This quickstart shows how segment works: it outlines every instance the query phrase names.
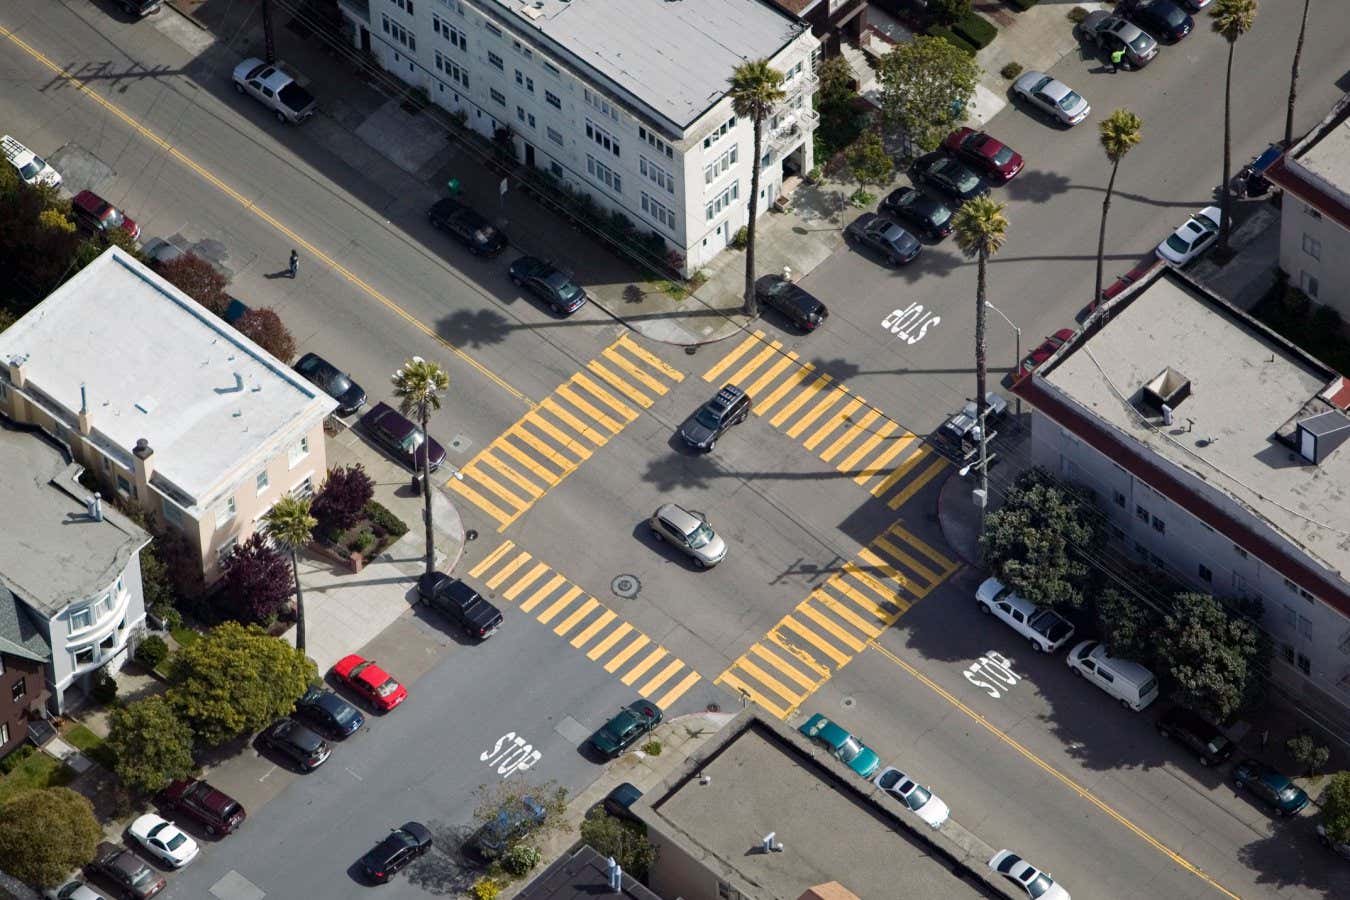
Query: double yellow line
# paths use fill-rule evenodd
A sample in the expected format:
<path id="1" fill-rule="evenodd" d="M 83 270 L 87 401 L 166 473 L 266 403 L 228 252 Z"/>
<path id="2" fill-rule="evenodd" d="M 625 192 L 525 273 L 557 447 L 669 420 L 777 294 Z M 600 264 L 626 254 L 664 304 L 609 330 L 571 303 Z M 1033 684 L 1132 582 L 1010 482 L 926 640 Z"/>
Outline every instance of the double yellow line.
<path id="1" fill-rule="evenodd" d="M 65 78 L 67 82 L 160 149 L 289 239 L 294 245 L 305 249 L 308 254 L 321 261 L 369 296 L 375 299 L 419 331 L 446 348 L 508 393 L 533 408 L 537 405 L 527 396 L 459 348 L 445 340 L 430 328 L 363 279 L 315 246 L 187 155 L 98 93 L 82 80 L 68 75 L 64 69 L 40 51 L 20 38 L 15 32 L 0 25 L 0 34 L 53 74 Z"/>

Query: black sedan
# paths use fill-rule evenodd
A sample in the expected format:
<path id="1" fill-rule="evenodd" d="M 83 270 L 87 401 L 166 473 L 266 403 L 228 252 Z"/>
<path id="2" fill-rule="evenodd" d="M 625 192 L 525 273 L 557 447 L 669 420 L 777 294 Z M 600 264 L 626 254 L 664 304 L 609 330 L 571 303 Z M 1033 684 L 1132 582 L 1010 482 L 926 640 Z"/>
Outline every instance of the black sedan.
<path id="1" fill-rule="evenodd" d="M 315 353 L 307 353 L 295 363 L 293 369 L 338 402 L 337 413 L 341 416 L 353 415 L 365 404 L 367 396 L 363 388 L 344 373 Z"/>
<path id="2" fill-rule="evenodd" d="M 391 829 L 390 834 L 362 858 L 360 865 L 366 876 L 378 883 L 386 883 L 391 876 L 414 860 L 426 853 L 433 846 L 433 836 L 422 823 L 411 821 L 398 828 Z"/>
<path id="3" fill-rule="evenodd" d="M 321 736 L 292 718 L 287 717 L 273 723 L 259 735 L 258 744 L 285 757 L 303 771 L 308 772 L 320 766 L 331 755 L 331 747 Z"/>
<path id="4" fill-rule="evenodd" d="M 528 290 L 546 303 L 554 314 L 565 316 L 575 312 L 588 301 L 586 292 L 564 272 L 543 260 L 530 256 L 523 256 L 513 262 L 509 269 L 509 275 L 513 283 Z"/>
<path id="5" fill-rule="evenodd" d="M 822 302 L 804 289 L 778 275 L 766 275 L 758 279 L 755 286 L 756 295 L 760 303 L 779 312 L 797 327 L 809 332 L 823 324 L 828 316 L 828 310 Z"/>
<path id="6" fill-rule="evenodd" d="M 425 435 L 419 427 L 384 402 L 380 402 L 360 418 L 360 426 L 373 440 L 395 456 L 402 463 L 417 472 L 421 472 L 424 458 L 430 453 L 430 470 L 435 472 L 446 459 L 446 450 L 434 440 Z"/>
<path id="7" fill-rule="evenodd" d="M 338 738 L 345 738 L 356 732 L 364 723 L 363 714 L 345 700 L 333 692 L 312 686 L 295 704 L 295 716 L 305 721 L 327 735 Z"/>
<path id="8" fill-rule="evenodd" d="M 505 234 L 493 225 L 482 215 L 452 199 L 443 199 L 436 202 L 428 211 L 429 221 L 436 227 L 451 234 L 475 255 L 490 257 L 499 254 L 509 242 Z"/>
<path id="9" fill-rule="evenodd" d="M 1173 44 L 1187 36 L 1194 29 L 1194 20 L 1173 0 L 1153 0 L 1145 4 L 1137 4 L 1125 12 L 1126 17 L 1141 29 L 1164 43 Z"/>
<path id="10" fill-rule="evenodd" d="M 941 200 L 929 194 L 910 187 L 900 187 L 890 193 L 881 203 L 880 212 L 898 220 L 930 240 L 938 241 L 950 234 L 952 229 L 952 209 Z"/>
<path id="11" fill-rule="evenodd" d="M 910 174 L 915 183 L 928 187 L 951 199 L 958 205 L 975 197 L 987 194 L 990 189 L 986 180 L 966 164 L 940 151 L 935 151 L 919 158 L 912 165 Z"/>
<path id="12" fill-rule="evenodd" d="M 870 213 L 865 213 L 849 225 L 845 231 L 845 239 L 858 243 L 882 255 L 891 266 L 898 266 L 911 262 L 923 248 L 918 239 L 892 220 Z"/>

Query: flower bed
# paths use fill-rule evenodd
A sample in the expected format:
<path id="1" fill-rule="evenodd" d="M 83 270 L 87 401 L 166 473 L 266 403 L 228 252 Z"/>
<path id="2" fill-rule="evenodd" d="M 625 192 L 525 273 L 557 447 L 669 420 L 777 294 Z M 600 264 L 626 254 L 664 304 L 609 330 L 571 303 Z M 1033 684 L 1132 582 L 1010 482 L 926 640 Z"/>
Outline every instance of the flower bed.
<path id="1" fill-rule="evenodd" d="M 349 528 L 335 534 L 317 535 L 312 548 L 323 555 L 341 562 L 351 561 L 354 554 L 359 554 L 363 561 L 376 557 L 410 530 L 407 525 L 383 505 L 373 500 L 366 504 L 359 519 Z"/>

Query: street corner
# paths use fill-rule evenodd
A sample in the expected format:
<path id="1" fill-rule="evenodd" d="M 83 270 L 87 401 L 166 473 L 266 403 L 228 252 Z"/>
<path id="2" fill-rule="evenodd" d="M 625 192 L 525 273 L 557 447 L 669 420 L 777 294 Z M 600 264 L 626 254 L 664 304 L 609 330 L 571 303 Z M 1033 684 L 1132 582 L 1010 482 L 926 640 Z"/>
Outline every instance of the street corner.
<path id="1" fill-rule="evenodd" d="M 971 493 L 976 483 L 968 477 L 964 477 L 955 469 L 951 469 L 938 494 L 937 517 L 945 542 L 966 565 L 978 567 L 980 558 L 979 543 L 981 510 Z"/>
<path id="2" fill-rule="evenodd" d="M 593 302 L 613 318 L 641 336 L 656 342 L 679 346 L 696 346 L 723 340 L 741 331 L 750 320 L 743 313 L 740 292 L 728 293 L 720 280 L 696 277 L 686 282 L 665 279 L 590 287 Z"/>

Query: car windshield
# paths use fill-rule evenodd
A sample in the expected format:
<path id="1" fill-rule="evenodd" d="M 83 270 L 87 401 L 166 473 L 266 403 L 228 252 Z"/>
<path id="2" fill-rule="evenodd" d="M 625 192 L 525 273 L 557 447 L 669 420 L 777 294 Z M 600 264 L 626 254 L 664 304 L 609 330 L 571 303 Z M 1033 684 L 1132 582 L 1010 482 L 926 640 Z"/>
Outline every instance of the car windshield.
<path id="1" fill-rule="evenodd" d="M 1278 791 L 1277 797 L 1283 801 L 1293 801 L 1298 795 L 1298 788 L 1291 784 L 1286 784 L 1284 788 Z"/>
<path id="2" fill-rule="evenodd" d="M 474 241 L 480 244 L 488 244 L 498 233 L 494 227 L 485 225 L 476 229 L 473 234 Z"/>
<path id="3" fill-rule="evenodd" d="M 949 179 L 958 190 L 963 191 L 971 190 L 978 182 L 978 177 L 972 172 L 957 164 L 942 165 L 939 170 Z"/>
<path id="4" fill-rule="evenodd" d="M 1037 872 L 1036 876 L 1030 880 L 1024 882 L 1024 886 L 1032 898 L 1038 898 L 1050 890 L 1054 885 L 1053 880 L 1043 873 Z"/>
<path id="5" fill-rule="evenodd" d="M 693 549 L 698 549 L 707 545 L 714 536 L 714 532 L 706 522 L 701 522 L 688 536 L 688 546 Z"/>
<path id="6" fill-rule="evenodd" d="M 407 453 L 413 453 L 421 446 L 424 441 L 424 436 L 420 429 L 414 428 L 399 444 L 400 448 Z"/>
<path id="7" fill-rule="evenodd" d="M 116 228 L 121 227 L 124 223 L 124 215 L 114 207 L 108 206 L 105 221 L 106 228 Z"/>
<path id="8" fill-rule="evenodd" d="M 1058 101 L 1058 106 L 1066 112 L 1070 112 L 1079 105 L 1082 101 L 1081 97 L 1074 91 L 1069 91 L 1065 96 Z"/>
<path id="9" fill-rule="evenodd" d="M 926 788 L 908 781 L 912 788 L 906 796 L 906 801 L 909 807 L 914 810 L 918 810 L 927 803 L 932 797 L 931 793 Z M 902 785 L 902 791 L 906 789 Z"/>
<path id="10" fill-rule="evenodd" d="M 383 683 L 378 687 L 377 692 L 381 697 L 387 697 L 393 694 L 399 686 L 396 680 L 390 678 Z"/>
<path id="11" fill-rule="evenodd" d="M 1011 161 L 1014 154 L 1010 148 L 1003 146 L 993 155 L 992 160 L 996 165 L 1004 165 Z"/>
<path id="12" fill-rule="evenodd" d="M 855 738 L 850 735 L 840 744 L 836 751 L 838 758 L 846 763 L 850 763 L 859 756 L 862 751 L 862 746 Z"/>
<path id="13" fill-rule="evenodd" d="M 1175 252 L 1180 253 L 1185 253 L 1189 251 L 1192 243 L 1175 233 L 1167 239 L 1166 245 Z"/>
<path id="14" fill-rule="evenodd" d="M 172 851 L 176 850 L 186 842 L 187 838 L 183 833 L 178 832 L 166 842 L 166 848 Z"/>
<path id="15" fill-rule="evenodd" d="M 352 386 L 352 382 L 345 374 L 338 372 L 327 373 L 326 382 L 326 386 L 330 393 L 335 394 L 342 394 L 349 390 Z"/>
<path id="16" fill-rule="evenodd" d="M 573 300 L 582 293 L 582 289 L 575 282 L 567 281 L 557 288 L 559 297 L 563 300 L 569 302 Z"/>
<path id="17" fill-rule="evenodd" d="M 1140 32 L 1136 38 L 1129 42 L 1130 47 L 1137 53 L 1141 54 L 1148 51 L 1152 44 L 1152 40 L 1147 34 Z"/>
<path id="18" fill-rule="evenodd" d="M 330 714 L 336 723 L 345 724 L 351 721 L 356 717 L 357 711 L 354 707 L 345 704 L 330 710 Z"/>
<path id="19" fill-rule="evenodd" d="M 127 873 L 129 882 L 133 886 L 138 887 L 145 884 L 153 878 L 153 873 L 148 866 L 141 865 L 136 871 Z"/>
<path id="20" fill-rule="evenodd" d="M 1178 6 L 1154 6 L 1151 11 L 1163 20 L 1168 26 L 1179 27 L 1184 23 L 1186 15 Z"/>
<path id="21" fill-rule="evenodd" d="M 943 225 L 951 219 L 952 213 L 950 209 L 944 205 L 938 205 L 933 208 L 929 218 L 932 224 L 936 226 Z"/>
<path id="22" fill-rule="evenodd" d="M 34 160 L 19 168 L 20 175 L 26 181 L 32 180 L 41 170 L 43 164 L 40 159 L 35 158 Z"/>
<path id="23" fill-rule="evenodd" d="M 707 428 L 715 429 L 721 425 L 721 417 L 720 413 L 706 406 L 699 411 L 696 417 L 697 422 Z"/>

